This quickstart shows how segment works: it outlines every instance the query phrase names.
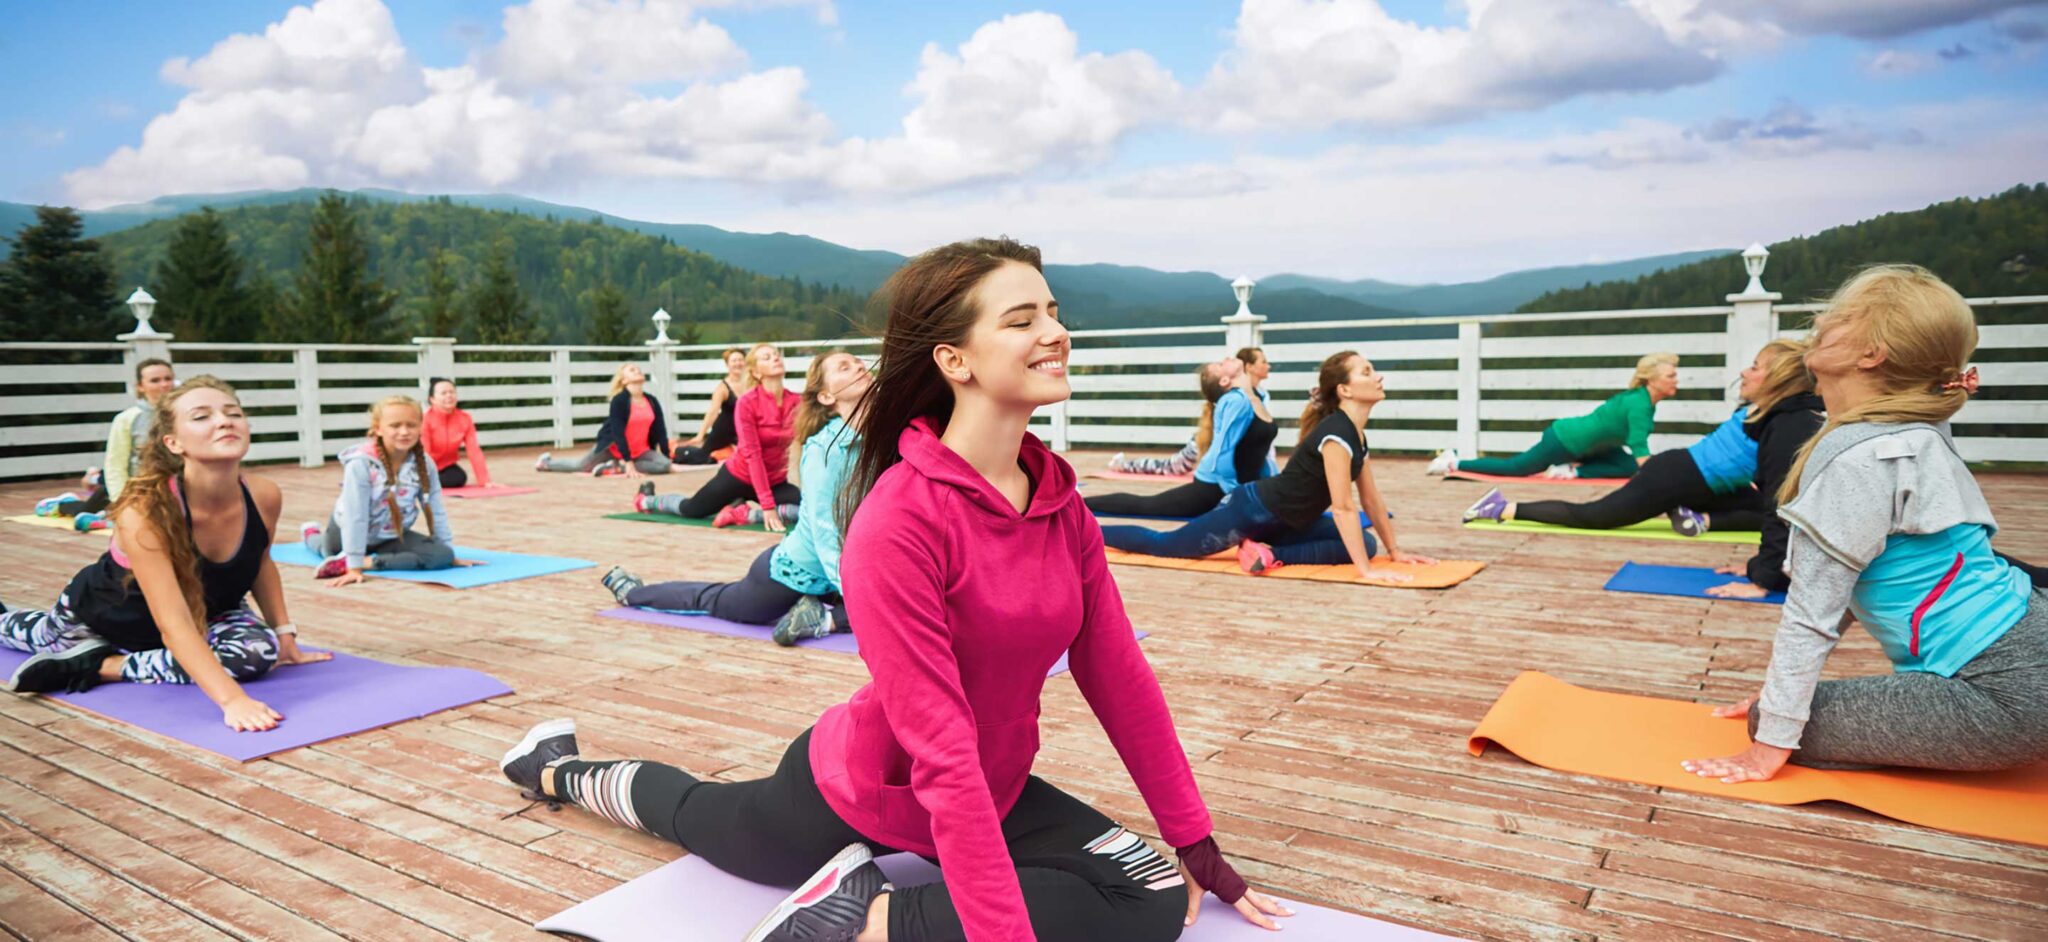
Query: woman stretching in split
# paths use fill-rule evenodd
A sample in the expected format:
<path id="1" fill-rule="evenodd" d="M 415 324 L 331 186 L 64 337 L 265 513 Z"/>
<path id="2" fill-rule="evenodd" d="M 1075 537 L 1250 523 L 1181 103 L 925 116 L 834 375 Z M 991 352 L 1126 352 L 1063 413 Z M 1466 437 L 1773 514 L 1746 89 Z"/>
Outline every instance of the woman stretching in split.
<path id="1" fill-rule="evenodd" d="M 609 411 L 591 450 L 579 460 L 553 458 L 550 452 L 542 452 L 536 460 L 536 470 L 547 472 L 573 472 L 599 475 L 618 467 L 627 477 L 636 478 L 646 474 L 663 474 L 672 471 L 664 408 L 645 388 L 647 377 L 641 368 L 632 364 L 621 364 L 611 381 Z"/>
<path id="2" fill-rule="evenodd" d="M 721 459 L 715 453 L 737 445 L 735 414 L 737 399 L 752 387 L 747 352 L 733 347 L 722 354 L 727 374 L 713 390 L 698 434 L 678 443 L 674 451 L 674 462 L 685 465 L 709 465 Z"/>
<path id="3" fill-rule="evenodd" d="M 1068 337 L 1032 249 L 1004 239 L 946 245 L 909 260 L 878 293 L 888 318 L 877 377 L 854 420 L 863 442 L 837 516 L 849 522 L 843 572 L 854 630 L 873 681 L 794 740 L 771 778 L 737 783 L 704 782 L 678 769 L 648 761 L 584 761 L 577 753 L 572 720 L 542 722 L 505 756 L 501 767 L 515 784 L 679 843 L 721 870 L 756 882 L 799 886 L 746 940 L 1147 942 L 1178 938 L 1207 888 L 1262 926 L 1286 911 L 1247 888 L 1217 849 L 1210 820 L 1157 681 L 1135 641 L 1092 520 L 1075 493 L 1073 469 L 1025 431 L 1034 409 L 1067 398 Z M 1044 676 L 1061 653 L 1183 867 L 1162 859 L 1139 836 L 1032 773 Z M 892 888 L 870 857 L 898 850 L 937 859 L 943 882 Z"/>
<path id="4" fill-rule="evenodd" d="M 104 519 L 106 508 L 119 497 L 125 484 L 138 467 L 142 447 L 148 441 L 155 402 L 176 385 L 172 367 L 167 361 L 147 357 L 136 364 L 135 379 L 136 404 L 116 415 L 111 424 L 101 467 L 88 470 L 81 482 L 90 490 L 84 497 L 69 492 L 39 501 L 34 508 L 38 516 L 71 516 L 76 530 L 91 530 Z"/>
<path id="5" fill-rule="evenodd" d="M 369 412 L 369 440 L 346 448 L 338 456 L 344 470 L 340 495 L 325 527 L 310 521 L 300 527 L 304 545 L 323 560 L 313 575 L 319 579 L 331 579 L 330 587 L 342 587 L 363 581 L 367 570 L 438 570 L 467 564 L 455 559 L 452 530 L 445 508 L 440 479 L 432 471 L 424 449 L 418 447 L 423 416 L 417 403 L 407 396 L 391 396 L 373 405 Z M 424 537 L 410 529 L 426 508 L 428 532 Z"/>
<path id="6" fill-rule="evenodd" d="M 784 389 L 785 366 L 778 347 L 760 343 L 748 353 L 748 368 L 755 385 L 740 397 L 735 412 L 737 443 L 732 454 L 693 496 L 657 495 L 651 482 L 643 484 L 633 503 L 637 512 L 664 513 L 695 519 L 711 518 L 714 526 L 722 527 L 750 523 L 758 518 L 771 532 L 783 532 L 787 523 L 797 518 L 801 495 L 797 486 L 787 483 L 794 418 L 805 397 Z M 749 507 L 750 498 L 758 505 Z"/>
<path id="7" fill-rule="evenodd" d="M 1761 695 L 1713 712 L 1717 717 L 1748 718 L 1753 744 L 1738 755 L 1685 761 L 1688 771 L 1730 783 L 1771 779 L 1787 762 L 1813 767 L 1902 767 L 1970 771 L 2013 768 L 2048 759 L 2048 593 L 1990 550 L 1995 521 L 1974 478 L 1956 452 L 1946 425 L 1978 385 L 1974 369 L 1965 369 L 1979 336 L 1970 309 L 1959 294 L 1926 270 L 1911 266 L 1878 266 L 1843 284 L 1815 324 L 1813 349 L 1805 356 L 1830 417 L 1822 433 L 1801 452 L 1788 477 L 1778 512 L 1790 524 L 1790 586 Z M 1823 681 L 1818 678 L 1850 614 L 1876 637 L 1893 666 L 1892 674 Z"/>
<path id="8" fill-rule="evenodd" d="M 1454 449 L 1441 452 L 1427 465 L 1427 473 L 1440 475 L 1456 471 L 1521 478 L 1543 472 L 1546 477 L 1626 478 L 1635 474 L 1638 467 L 1650 458 L 1648 437 L 1652 429 L 1656 404 L 1675 395 L 1678 388 L 1677 355 L 1659 352 L 1639 358 L 1629 389 L 1612 397 L 1587 415 L 1557 420 L 1546 428 L 1537 444 L 1521 454 L 1506 458 L 1460 458 Z"/>
<path id="9" fill-rule="evenodd" d="M 799 516 L 782 540 L 757 556 L 745 577 L 737 582 L 669 582 L 647 585 L 621 567 L 614 567 L 601 580 L 620 604 L 660 610 L 702 612 L 723 620 L 747 624 L 774 624 L 773 639 L 783 646 L 849 629 L 841 594 L 841 536 L 833 514 L 859 441 L 846 422 L 870 387 L 871 379 L 865 363 L 850 353 L 835 351 L 816 357 L 809 368 L 790 455 L 798 461 L 790 478 L 802 491 Z"/>
<path id="10" fill-rule="evenodd" d="M 1693 538 L 1713 530 L 1770 532 L 1776 504 L 1776 491 L 1800 448 L 1818 431 L 1824 421 L 1822 401 L 1812 391 L 1814 381 L 1802 362 L 1804 342 L 1782 338 L 1766 345 L 1741 374 L 1740 394 L 1744 403 L 1712 433 L 1688 448 L 1653 455 L 1625 484 L 1602 498 L 1582 504 L 1557 500 L 1511 503 L 1496 487 L 1465 511 L 1464 520 L 1526 520 L 1586 529 L 1615 529 L 1665 514 L 1678 533 Z M 1749 567 L 1767 569 L 1782 565 L 1784 544 L 1782 539 L 1763 547 Z"/>
<path id="11" fill-rule="evenodd" d="M 1262 391 L 1257 389 L 1243 361 L 1235 356 L 1204 365 L 1197 373 L 1205 403 L 1196 435 L 1203 451 L 1192 481 L 1152 495 L 1110 493 L 1087 498 L 1085 506 L 1098 515 L 1194 518 L 1214 508 L 1239 485 L 1276 473 L 1269 454 L 1277 429 Z"/>
<path id="12" fill-rule="evenodd" d="M 1108 467 L 1114 472 L 1168 476 L 1188 475 L 1195 470 L 1213 435 L 1215 398 L 1211 397 L 1207 374 L 1211 365 L 1206 365 L 1197 373 L 1207 402 L 1196 432 L 1178 453 L 1166 458 L 1127 458 L 1122 451 L 1109 458 Z M 1243 363 L 1248 383 L 1257 394 L 1261 405 L 1269 403 L 1270 397 L 1263 387 L 1264 380 L 1270 373 L 1270 364 L 1259 347 L 1247 347 L 1239 350 L 1234 356 Z M 1270 413 L 1261 412 L 1266 423 L 1271 423 Z M 1217 387 L 1216 395 L 1221 396 L 1226 388 Z"/>
<path id="13" fill-rule="evenodd" d="M 470 477 L 458 462 L 458 449 L 466 449 L 475 474 L 475 486 L 487 488 L 492 485 L 473 419 L 468 412 L 459 408 L 459 400 L 454 380 L 446 378 L 435 378 L 429 380 L 429 408 L 425 414 L 421 434 L 423 448 L 436 469 L 440 487 L 444 489 L 463 487 L 469 483 Z"/>
<path id="14" fill-rule="evenodd" d="M 1385 398 L 1383 381 L 1370 362 L 1352 350 L 1327 357 L 1319 369 L 1317 385 L 1300 419 L 1301 438 L 1280 474 L 1239 486 L 1224 504 L 1169 532 L 1131 525 L 1103 527 L 1104 540 L 1111 547 L 1147 555 L 1175 558 L 1201 558 L 1235 547 L 1241 567 L 1254 574 L 1285 564 L 1354 564 L 1363 580 L 1382 582 L 1411 581 L 1406 573 L 1373 567 L 1374 545 L 1359 521 L 1362 506 L 1393 561 L 1434 564 L 1434 559 L 1397 550 L 1392 523 L 1370 468 L 1364 429 L 1372 407 Z"/>
<path id="15" fill-rule="evenodd" d="M 238 682 L 259 678 L 276 666 L 328 660 L 332 655 L 300 651 L 278 573 L 269 556 L 270 537 L 283 500 L 276 484 L 263 477 L 243 476 L 241 463 L 249 448 L 249 426 L 233 389 L 210 376 L 199 376 L 161 396 L 153 406 L 153 435 L 141 443 L 141 459 L 110 511 L 115 522 L 108 552 L 77 573 L 51 609 L 0 613 L 0 645 L 34 653 L 12 674 L 7 688 L 17 692 L 81 691 L 103 682 L 195 684 L 220 707 L 225 725 L 242 732 L 274 728 L 284 717 L 249 696 Z M 252 591 L 264 617 L 260 620 L 244 606 Z"/>

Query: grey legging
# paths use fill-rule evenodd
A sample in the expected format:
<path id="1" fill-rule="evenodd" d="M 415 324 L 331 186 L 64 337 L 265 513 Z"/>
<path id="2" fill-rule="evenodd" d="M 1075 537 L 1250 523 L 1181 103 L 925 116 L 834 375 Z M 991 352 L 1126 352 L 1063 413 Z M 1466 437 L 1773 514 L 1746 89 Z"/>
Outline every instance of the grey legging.
<path id="1" fill-rule="evenodd" d="M 1791 763 L 1820 768 L 1906 767 L 1963 771 L 1984 771 L 2019 767 L 2048 758 L 2048 591 L 2036 590 L 2022 619 L 1952 677 L 1923 672 L 1906 672 L 1819 682 L 1815 690 L 1807 723 Z M 1749 722 L 1753 736 L 1761 711 L 1752 708 Z"/>
<path id="2" fill-rule="evenodd" d="M 553 472 L 568 472 L 587 473 L 612 457 L 602 446 L 595 446 L 580 459 L 570 459 L 550 457 L 542 470 Z M 632 460 L 636 469 L 647 474 L 661 474 L 670 472 L 672 461 L 658 450 L 650 449 Z"/>
<path id="3" fill-rule="evenodd" d="M 440 570 L 452 567 L 456 558 L 452 547 L 431 538 L 407 529 L 396 538 L 370 544 L 366 553 L 374 558 L 376 570 Z M 342 553 L 342 540 L 336 521 L 331 517 L 322 533 L 307 540 L 307 547 L 323 558 Z"/>

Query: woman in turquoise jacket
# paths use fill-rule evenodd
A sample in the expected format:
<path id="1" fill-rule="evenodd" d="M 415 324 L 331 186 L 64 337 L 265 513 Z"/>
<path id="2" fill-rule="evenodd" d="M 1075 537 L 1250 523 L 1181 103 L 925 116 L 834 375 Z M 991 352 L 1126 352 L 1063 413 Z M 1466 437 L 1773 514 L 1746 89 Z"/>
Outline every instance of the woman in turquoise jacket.
<path id="1" fill-rule="evenodd" d="M 738 582 L 675 581 L 648 585 L 622 567 L 613 567 L 601 580 L 621 604 L 658 610 L 699 613 L 742 624 L 774 624 L 773 639 L 783 645 L 850 629 L 840 599 L 841 533 L 833 517 L 838 495 L 855 458 L 859 438 L 845 420 L 867 393 L 872 381 L 865 363 L 849 353 L 834 351 L 812 360 L 794 430 L 792 480 L 802 491 L 798 518 L 781 542 L 760 554 Z"/>

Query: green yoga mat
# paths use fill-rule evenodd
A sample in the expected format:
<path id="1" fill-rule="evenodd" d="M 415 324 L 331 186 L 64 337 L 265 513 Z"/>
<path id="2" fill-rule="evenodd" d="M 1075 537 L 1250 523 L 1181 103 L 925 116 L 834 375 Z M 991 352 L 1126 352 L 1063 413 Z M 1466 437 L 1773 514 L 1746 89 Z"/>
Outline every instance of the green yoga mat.
<path id="1" fill-rule="evenodd" d="M 1672 530 L 1667 519 L 1661 516 L 1626 527 L 1613 529 L 1584 529 L 1520 520 L 1502 523 L 1488 520 L 1467 521 L 1464 525 L 1467 529 L 1488 530 L 1502 530 L 1531 533 L 1618 538 L 1649 539 L 1740 545 L 1756 545 L 1760 543 L 1761 533 L 1753 531 L 1712 531 L 1700 537 L 1686 537 Z"/>
<path id="2" fill-rule="evenodd" d="M 625 520 L 691 526 L 705 528 L 713 528 L 711 519 L 687 518 L 671 514 L 662 514 L 638 512 L 625 512 L 605 515 L 605 519 Z M 760 524 L 748 524 L 729 527 L 721 529 L 739 531 L 767 532 L 765 526 Z"/>

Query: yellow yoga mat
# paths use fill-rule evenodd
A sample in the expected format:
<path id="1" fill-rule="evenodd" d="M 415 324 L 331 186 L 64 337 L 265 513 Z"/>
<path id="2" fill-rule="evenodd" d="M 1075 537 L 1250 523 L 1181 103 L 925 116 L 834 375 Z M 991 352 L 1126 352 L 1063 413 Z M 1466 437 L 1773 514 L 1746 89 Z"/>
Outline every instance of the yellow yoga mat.
<path id="1" fill-rule="evenodd" d="M 1468 748 L 1477 757 L 1492 743 L 1544 768 L 1719 796 L 1785 805 L 1827 800 L 1844 802 L 1901 821 L 1962 834 L 2048 846 L 2048 763 L 2002 772 L 1944 772 L 1913 770 L 1836 771 L 1787 765 L 1771 781 L 1729 784 L 1697 776 L 1681 767 L 1682 760 L 1730 755 L 1747 748 L 1750 742 L 1744 720 L 1712 717 L 1709 705 L 1588 690 L 1534 671 L 1522 673 L 1509 685 L 1470 736 Z"/>
<path id="2" fill-rule="evenodd" d="M 1466 529 L 1508 531 L 1576 536 L 1669 540 L 1687 542 L 1744 545 L 1760 545 L 1761 533 L 1753 531 L 1711 531 L 1700 537 L 1686 537 L 1672 530 L 1667 520 L 1661 516 L 1625 527 L 1612 529 L 1583 529 L 1551 524 L 1517 520 L 1503 523 L 1489 520 L 1475 520 L 1464 523 Z"/>
<path id="3" fill-rule="evenodd" d="M 1431 589 L 1454 586 L 1470 578 L 1485 567 L 1485 563 L 1477 561 L 1443 560 L 1432 566 L 1380 561 L 1375 563 L 1413 576 L 1412 581 L 1400 583 L 1367 582 L 1359 577 L 1352 565 L 1285 565 L 1262 574 L 1258 578 L 1335 582 L 1377 587 Z M 1107 562 L 1118 564 L 1242 576 L 1252 575 L 1240 569 L 1233 550 L 1200 559 L 1184 559 L 1152 556 L 1105 548 Z"/>
<path id="4" fill-rule="evenodd" d="M 18 515 L 1 518 L 13 523 L 73 531 L 75 531 L 74 518 L 70 516 L 58 516 L 50 517 L 31 515 Z M 102 527 L 95 529 L 106 529 Z"/>

